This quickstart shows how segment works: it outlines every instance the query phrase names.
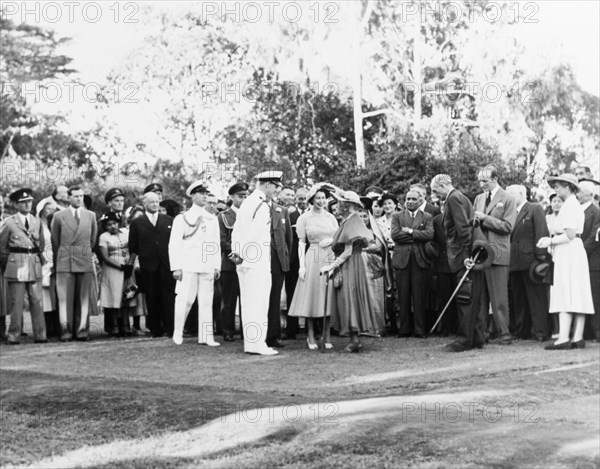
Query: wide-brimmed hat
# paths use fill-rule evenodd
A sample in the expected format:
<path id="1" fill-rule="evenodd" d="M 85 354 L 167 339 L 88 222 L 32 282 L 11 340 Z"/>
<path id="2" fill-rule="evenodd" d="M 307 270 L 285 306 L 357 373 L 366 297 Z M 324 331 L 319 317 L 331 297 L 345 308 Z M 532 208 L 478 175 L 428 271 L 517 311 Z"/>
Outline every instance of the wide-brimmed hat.
<path id="1" fill-rule="evenodd" d="M 332 193 L 333 197 L 340 201 L 348 203 L 352 203 L 362 208 L 364 208 L 363 204 L 360 199 L 357 193 L 353 191 L 348 190 L 346 191 L 341 191 Z"/>
<path id="2" fill-rule="evenodd" d="M 326 198 L 330 198 L 335 190 L 335 187 L 328 183 L 322 182 L 314 185 L 309 189 L 307 196 L 307 202 L 312 204 L 312 200 L 317 193 L 318 192 L 322 192 L 325 194 Z"/>
<path id="3" fill-rule="evenodd" d="M 580 190 L 578 178 L 573 174 L 565 173 L 558 176 L 549 176 L 547 179 L 548 183 L 552 186 L 552 183 L 557 182 L 563 182 L 571 185 L 578 191 Z"/>
<path id="4" fill-rule="evenodd" d="M 483 270 L 489 267 L 493 264 L 495 258 L 495 254 L 494 250 L 490 244 L 486 240 L 478 239 L 473 242 L 473 245 L 470 256 L 473 260 L 477 256 L 473 270 L 476 271 Z"/>
<path id="5" fill-rule="evenodd" d="M 552 284 L 551 278 L 553 271 L 553 266 L 551 261 L 538 261 L 536 260 L 530 265 L 529 270 L 529 277 L 532 282 L 536 284 Z"/>

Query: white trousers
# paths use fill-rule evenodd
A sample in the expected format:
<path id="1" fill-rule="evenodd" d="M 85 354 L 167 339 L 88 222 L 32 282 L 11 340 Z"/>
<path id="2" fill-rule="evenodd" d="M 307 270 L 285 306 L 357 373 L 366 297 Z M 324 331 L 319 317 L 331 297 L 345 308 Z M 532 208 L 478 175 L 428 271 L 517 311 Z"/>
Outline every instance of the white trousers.
<path id="1" fill-rule="evenodd" d="M 270 270 L 243 267 L 241 265 L 236 267 L 238 276 L 240 288 L 240 296 L 242 316 L 242 323 L 244 339 L 244 352 L 258 353 L 267 349 L 266 340 L 268 325 L 268 314 L 271 285 L 271 275 Z"/>
<path id="2" fill-rule="evenodd" d="M 176 282 L 175 316 L 174 321 L 174 335 L 181 335 L 189 312 L 196 298 L 198 301 L 198 343 L 204 343 L 213 341 L 213 325 L 212 308 L 214 292 L 214 274 L 210 273 L 197 273 L 184 271 L 182 274 L 182 280 Z"/>

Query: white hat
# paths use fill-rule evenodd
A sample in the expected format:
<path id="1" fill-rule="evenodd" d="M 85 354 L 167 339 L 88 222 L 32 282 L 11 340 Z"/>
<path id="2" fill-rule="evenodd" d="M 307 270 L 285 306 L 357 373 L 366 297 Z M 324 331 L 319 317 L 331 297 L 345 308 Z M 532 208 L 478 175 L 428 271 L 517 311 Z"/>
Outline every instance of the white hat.
<path id="1" fill-rule="evenodd" d="M 56 202 L 53 198 L 52 196 L 48 196 L 40 201 L 36 206 L 36 216 L 38 216 L 39 217 L 42 211 L 45 207 L 45 206 L 49 204 L 56 208 L 58 206 Z"/>
<path id="2" fill-rule="evenodd" d="M 281 180 L 283 173 L 282 171 L 268 170 L 270 171 L 265 171 L 256 175 L 256 179 L 261 182 L 274 182 L 281 183 Z"/>
<path id="3" fill-rule="evenodd" d="M 199 192 L 208 193 L 210 192 L 207 186 L 207 185 L 204 184 L 202 180 L 198 180 L 190 185 L 186 191 L 186 195 L 190 198 L 193 193 Z"/>

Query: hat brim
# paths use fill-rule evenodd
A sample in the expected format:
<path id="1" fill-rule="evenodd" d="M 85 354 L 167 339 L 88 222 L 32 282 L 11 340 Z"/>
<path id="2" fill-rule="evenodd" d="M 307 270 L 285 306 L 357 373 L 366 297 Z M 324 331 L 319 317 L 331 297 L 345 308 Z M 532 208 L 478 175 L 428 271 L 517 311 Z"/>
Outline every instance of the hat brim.
<path id="1" fill-rule="evenodd" d="M 477 255 L 477 260 L 472 270 L 477 271 L 483 270 L 489 267 L 493 264 L 495 257 L 495 253 L 493 249 L 487 241 L 477 240 L 473 243 L 473 247 L 471 251 L 471 258 L 475 258 Z"/>
<path id="2" fill-rule="evenodd" d="M 351 203 L 361 208 L 364 208 L 364 206 L 360 199 L 356 200 L 353 200 L 342 197 L 344 196 L 333 191 L 332 196 L 334 198 L 339 202 L 350 203 Z"/>
<path id="3" fill-rule="evenodd" d="M 530 279 L 533 283 L 538 284 L 549 283 L 545 281 L 547 275 L 542 275 L 535 271 L 540 265 L 547 264 L 548 268 L 550 268 L 551 264 L 549 261 L 535 261 L 530 265 L 528 273 Z"/>
<path id="4" fill-rule="evenodd" d="M 579 191 L 580 189 L 579 185 L 571 180 L 558 176 L 552 177 L 548 177 L 547 180 L 548 184 L 552 187 L 552 184 L 559 182 L 565 183 L 570 185 L 576 189 L 576 191 Z"/>

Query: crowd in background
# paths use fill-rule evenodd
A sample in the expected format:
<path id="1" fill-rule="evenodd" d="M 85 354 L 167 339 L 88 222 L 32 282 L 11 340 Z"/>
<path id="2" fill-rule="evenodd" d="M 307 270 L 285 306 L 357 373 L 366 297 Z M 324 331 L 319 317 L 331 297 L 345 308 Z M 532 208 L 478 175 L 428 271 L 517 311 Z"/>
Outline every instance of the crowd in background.
<path id="1" fill-rule="evenodd" d="M 216 347 L 215 335 L 230 343 L 246 333 L 243 318 L 257 306 L 250 294 L 255 275 L 245 276 L 250 260 L 234 245 L 245 236 L 235 224 L 254 223 L 265 203 L 265 222 L 270 231 L 261 233 L 269 247 L 269 291 L 262 306 L 268 326 L 263 338 L 269 350 L 284 347 L 284 342 L 305 334 L 308 349 L 332 348 L 331 334 L 349 337 L 348 352 L 362 351 L 361 336 L 427 337 L 431 335 L 456 336 L 446 348 L 450 352 L 484 347 L 489 341 L 508 346 L 516 339 L 545 341 L 555 339 L 546 349 L 582 348 L 586 339 L 600 341 L 600 209 L 598 205 L 599 183 L 594 181 L 588 167 L 578 167 L 575 173 L 547 178 L 554 192 L 540 202 L 531 198 L 531 188 L 520 184 L 503 188 L 495 167 L 484 167 L 477 175 L 482 191 L 472 202 L 454 187 L 450 177 L 441 173 L 428 182 L 413 184 L 405 194 L 392 194 L 380 187 L 368 187 L 363 196 L 325 183 L 296 188 L 281 184 L 281 175 L 270 173 L 257 178 L 254 193 L 245 181 L 231 185 L 227 200 L 219 200 L 200 180 L 187 188 L 192 207 L 186 211 L 174 200 L 163 199 L 163 187 L 157 182 L 146 187 L 139 204 L 124 208 L 125 196 L 119 188 L 110 189 L 104 196 L 106 211 L 98 220 L 90 209 L 92 199 L 79 187 L 58 186 L 51 195 L 35 194 L 26 187 L 9 195 L 13 215 L 8 215 L 0 197 L 0 334 L 4 343 L 19 344 L 24 336 L 23 311 L 30 310 L 34 342 L 90 340 L 90 317 L 103 313 L 105 334 L 116 337 L 138 336 L 169 337 L 178 345 L 188 336 L 198 336 L 198 342 Z M 251 219 L 237 223 L 236 217 L 252 194 L 262 196 Z M 268 354 L 265 348 L 253 348 L 256 353 Z M 212 242 L 216 247 L 208 253 L 206 246 Z M 205 246 L 196 252 L 194 241 Z"/>

